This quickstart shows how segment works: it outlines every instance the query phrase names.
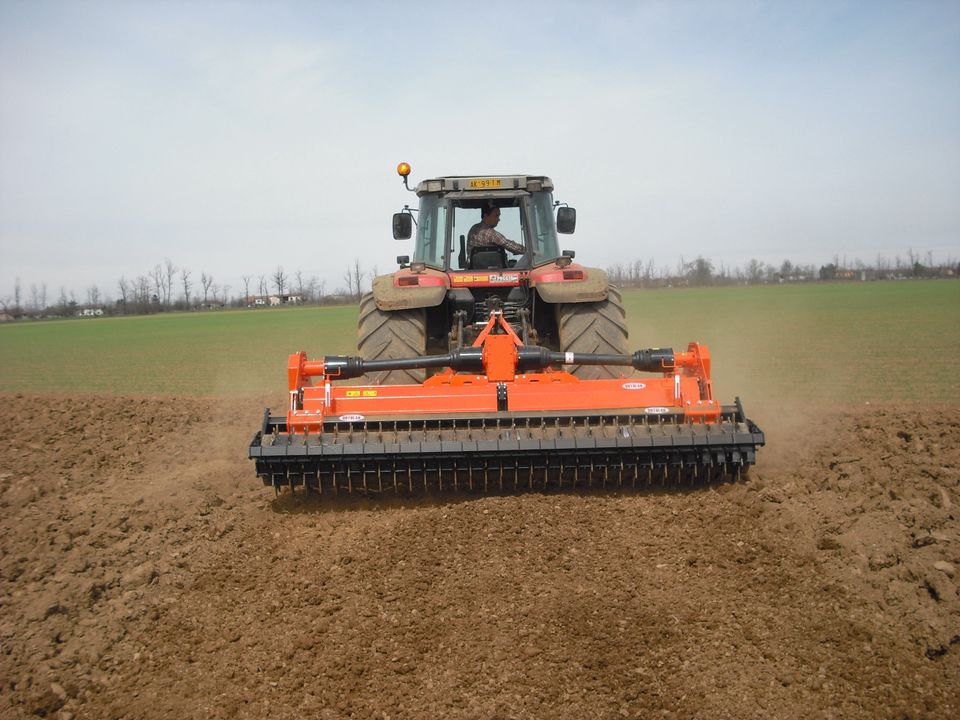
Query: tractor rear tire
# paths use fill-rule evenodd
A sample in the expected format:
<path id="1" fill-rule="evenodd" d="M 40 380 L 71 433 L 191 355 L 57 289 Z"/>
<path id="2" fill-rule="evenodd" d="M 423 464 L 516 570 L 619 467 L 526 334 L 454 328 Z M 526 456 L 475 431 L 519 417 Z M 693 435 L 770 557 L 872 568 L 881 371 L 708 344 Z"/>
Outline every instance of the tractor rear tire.
<path id="1" fill-rule="evenodd" d="M 427 333 L 426 328 L 426 312 L 424 308 L 386 312 L 378 308 L 371 292 L 361 298 L 358 326 L 358 354 L 365 360 L 375 360 L 418 357 L 426 354 Z M 427 375 L 425 369 L 411 369 L 368 373 L 364 378 L 366 383 L 379 385 L 386 384 L 406 385 L 422 383 Z"/>
<path id="2" fill-rule="evenodd" d="M 628 333 L 621 295 L 618 288 L 609 286 L 607 300 L 589 303 L 570 303 L 557 305 L 557 320 L 560 348 L 561 352 L 618 354 L 630 354 L 628 347 Z M 625 368 L 602 366 L 576 365 L 565 368 L 580 379 L 594 379 L 617 378 L 629 370 Z"/>

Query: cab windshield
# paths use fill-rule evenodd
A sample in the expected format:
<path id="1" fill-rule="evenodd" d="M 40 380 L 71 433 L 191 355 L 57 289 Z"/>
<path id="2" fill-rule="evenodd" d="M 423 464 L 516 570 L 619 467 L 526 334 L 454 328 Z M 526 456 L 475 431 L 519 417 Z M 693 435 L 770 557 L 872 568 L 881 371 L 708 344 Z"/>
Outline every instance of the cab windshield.
<path id="1" fill-rule="evenodd" d="M 470 229 L 481 221 L 481 205 L 490 200 L 482 198 L 452 199 L 437 195 L 424 195 L 421 199 L 413 261 L 420 262 L 439 269 L 466 269 L 469 253 L 468 249 L 461 263 L 461 237 L 465 246 Z M 554 216 L 552 193 L 541 191 L 510 198 L 495 198 L 494 201 L 501 211 L 496 230 L 510 240 L 524 246 L 528 251 L 520 256 L 507 251 L 508 266 L 522 268 L 544 263 L 560 256 Z"/>

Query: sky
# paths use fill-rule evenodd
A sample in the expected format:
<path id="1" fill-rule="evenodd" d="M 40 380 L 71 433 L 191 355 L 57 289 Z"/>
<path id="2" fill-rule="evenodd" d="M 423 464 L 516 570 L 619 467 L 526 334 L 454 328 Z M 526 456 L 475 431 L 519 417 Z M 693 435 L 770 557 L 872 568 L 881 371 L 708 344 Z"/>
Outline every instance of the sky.
<path id="1" fill-rule="evenodd" d="M 412 242 L 391 239 L 391 214 L 417 198 L 404 190 L 394 168 L 402 160 L 413 165 L 412 181 L 447 174 L 545 173 L 555 181 L 555 198 L 578 208 L 577 234 L 561 237 L 563 247 L 577 251 L 577 262 L 600 267 L 653 258 L 659 268 L 701 255 L 731 268 L 750 260 L 821 265 L 837 258 L 905 257 L 908 249 L 943 260 L 960 258 L 960 2 L 938 2 L 537 2 L 189 2 L 0 0 L 0 298 L 12 296 L 14 286 L 47 285 L 52 300 L 62 286 L 81 299 L 91 284 L 117 298 L 117 280 L 146 274 L 167 259 L 240 294 L 243 276 L 269 275 L 278 265 L 338 288 L 355 257 L 367 271 L 390 272 L 399 254 L 412 254 Z"/>

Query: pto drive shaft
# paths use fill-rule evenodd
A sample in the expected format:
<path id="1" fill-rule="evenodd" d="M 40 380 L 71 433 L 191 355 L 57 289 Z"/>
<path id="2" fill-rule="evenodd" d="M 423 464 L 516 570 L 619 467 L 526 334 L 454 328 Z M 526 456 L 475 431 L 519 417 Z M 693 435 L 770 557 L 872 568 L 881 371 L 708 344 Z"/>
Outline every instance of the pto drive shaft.
<path id="1" fill-rule="evenodd" d="M 553 365 L 587 365 L 628 366 L 640 371 L 651 372 L 671 371 L 676 365 L 676 358 L 672 348 L 661 348 L 639 350 L 631 355 L 557 352 L 538 346 L 519 346 L 517 350 L 517 373 L 543 369 Z M 343 379 L 359 377 L 370 372 L 392 370 L 404 370 L 448 367 L 456 371 L 480 372 L 484 370 L 482 347 L 471 347 L 458 349 L 446 354 L 397 359 L 368 360 L 355 356 L 325 356 L 323 362 L 325 376 Z"/>

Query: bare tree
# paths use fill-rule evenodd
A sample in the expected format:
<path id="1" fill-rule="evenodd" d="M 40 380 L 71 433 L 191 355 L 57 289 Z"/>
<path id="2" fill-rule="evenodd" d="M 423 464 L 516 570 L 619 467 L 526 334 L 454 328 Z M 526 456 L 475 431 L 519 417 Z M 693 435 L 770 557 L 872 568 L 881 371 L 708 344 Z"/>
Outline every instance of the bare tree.
<path id="1" fill-rule="evenodd" d="M 153 281 L 154 293 L 158 302 L 161 302 L 164 295 L 164 291 L 163 287 L 165 282 L 165 276 L 162 268 L 160 264 L 157 264 L 149 274 L 150 279 Z"/>
<path id="2" fill-rule="evenodd" d="M 359 257 L 355 257 L 352 264 L 347 266 L 347 270 L 343 278 L 346 285 L 347 293 L 351 295 L 359 302 L 362 294 L 362 283 L 365 273 L 363 272 Z"/>
<path id="3" fill-rule="evenodd" d="M 40 291 L 40 308 L 41 312 L 46 311 L 47 301 L 47 285 L 45 282 L 41 284 Z"/>
<path id="4" fill-rule="evenodd" d="M 139 275 L 135 281 L 135 297 L 138 308 L 141 312 L 149 308 L 151 303 L 150 290 L 150 280 L 147 276 Z"/>
<path id="5" fill-rule="evenodd" d="M 164 265 L 164 270 L 166 278 L 164 304 L 169 306 L 171 300 L 173 283 L 177 269 L 169 258 L 166 258 Z"/>
<path id="6" fill-rule="evenodd" d="M 21 296 L 22 292 L 21 285 L 21 281 L 19 277 L 16 277 L 14 287 L 14 312 L 19 313 L 21 309 Z"/>
<path id="7" fill-rule="evenodd" d="M 360 301 L 362 294 L 362 282 L 365 274 L 362 270 L 359 257 L 354 257 L 354 266 L 355 296 L 358 302 Z"/>
<path id="8" fill-rule="evenodd" d="M 190 282 L 191 271 L 185 267 L 180 269 L 180 277 L 183 290 L 184 300 L 187 307 L 189 308 L 190 302 L 191 280 Z"/>
<path id="9" fill-rule="evenodd" d="M 762 263 L 754 258 L 751 258 L 745 267 L 745 274 L 746 278 L 750 283 L 754 283 L 758 282 L 762 279 L 764 271 L 764 267 Z"/>
<path id="10" fill-rule="evenodd" d="M 287 276 L 283 270 L 282 266 L 278 266 L 272 276 L 273 283 L 277 290 L 278 295 L 283 295 L 286 282 L 287 282 Z"/>
<path id="11" fill-rule="evenodd" d="M 303 301 L 305 293 L 305 288 L 304 277 L 302 271 L 298 269 L 295 273 L 295 277 L 297 292 Z"/>
<path id="12" fill-rule="evenodd" d="M 266 276 L 262 274 L 259 277 L 259 286 L 258 293 L 261 297 L 265 297 L 267 294 L 267 289 Z"/>
<path id="13" fill-rule="evenodd" d="M 212 275 L 208 275 L 202 271 L 201 276 L 201 284 L 203 291 L 203 303 L 207 305 L 208 298 L 208 294 L 210 290 L 213 283 L 213 279 Z"/>
<path id="14" fill-rule="evenodd" d="M 249 303 L 249 298 L 250 296 L 249 291 L 249 287 L 252 276 L 247 275 L 243 275 L 241 278 L 243 282 L 244 286 L 244 304 Z"/>
<path id="15" fill-rule="evenodd" d="M 36 313 L 39 309 L 38 305 L 39 301 L 39 292 L 37 287 L 35 283 L 32 283 L 30 288 L 31 298 L 31 307 L 32 311 Z"/>
<path id="16" fill-rule="evenodd" d="M 87 290 L 87 302 L 88 306 L 95 306 L 99 304 L 100 298 L 100 293 L 98 287 L 95 285 L 91 285 Z"/>
<path id="17" fill-rule="evenodd" d="M 122 312 L 127 313 L 127 306 L 128 296 L 130 289 L 126 280 L 122 275 L 118 282 L 118 288 L 121 296 Z"/>

